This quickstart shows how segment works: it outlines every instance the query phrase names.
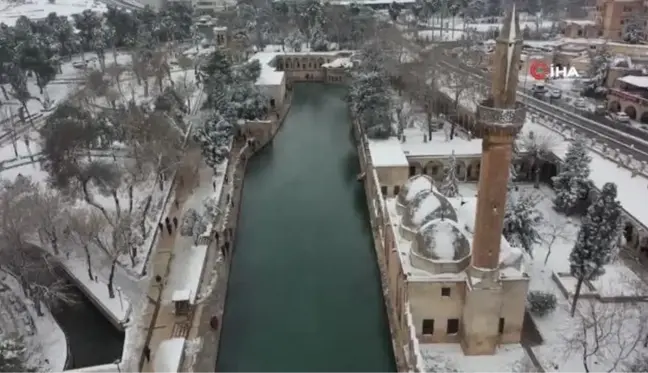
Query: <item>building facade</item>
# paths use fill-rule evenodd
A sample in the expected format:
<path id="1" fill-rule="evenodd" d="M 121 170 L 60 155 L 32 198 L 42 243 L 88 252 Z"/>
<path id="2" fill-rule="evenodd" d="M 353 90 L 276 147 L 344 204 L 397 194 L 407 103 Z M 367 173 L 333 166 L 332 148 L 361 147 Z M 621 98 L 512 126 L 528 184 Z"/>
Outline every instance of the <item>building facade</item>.
<path id="1" fill-rule="evenodd" d="M 622 41 L 625 27 L 629 22 L 635 22 L 637 18 L 641 20 L 643 28 L 646 29 L 645 6 L 643 0 L 598 0 L 596 5 L 595 20 L 600 29 L 600 36 L 605 39 L 612 41 Z"/>

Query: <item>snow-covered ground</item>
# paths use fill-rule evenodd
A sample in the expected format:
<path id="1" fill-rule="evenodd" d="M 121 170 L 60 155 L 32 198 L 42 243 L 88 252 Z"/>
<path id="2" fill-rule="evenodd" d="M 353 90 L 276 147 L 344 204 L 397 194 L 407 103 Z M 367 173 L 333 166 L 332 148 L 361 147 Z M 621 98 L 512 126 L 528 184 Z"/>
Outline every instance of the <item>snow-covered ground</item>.
<path id="1" fill-rule="evenodd" d="M 51 2 L 48 0 L 30 0 L 18 1 L 0 0 L 0 22 L 12 27 L 20 16 L 25 16 L 32 20 L 45 19 L 48 14 L 53 12 L 60 16 L 66 16 L 70 17 L 74 14 L 78 14 L 87 9 L 102 13 L 107 10 L 106 4 L 97 0 L 55 0 Z"/>
<path id="2" fill-rule="evenodd" d="M 641 354 L 645 354 L 648 350 L 642 347 L 646 329 L 646 307 L 631 303 L 607 303 L 581 298 L 574 319 L 570 315 L 571 300 L 564 297 L 552 275 L 557 272 L 569 272 L 569 256 L 580 226 L 580 217 L 568 218 L 556 212 L 552 207 L 553 191 L 544 185 L 537 189 L 529 184 L 518 184 L 519 191 L 514 193 L 535 193 L 538 197 L 537 209 L 542 213 L 544 220 L 539 229 L 543 241 L 533 247 L 533 257 L 526 256 L 525 263 L 530 279 L 530 291 L 542 291 L 554 293 L 558 301 L 557 309 L 543 317 L 531 316 L 545 342 L 531 349 L 546 371 L 562 371 L 583 372 L 582 340 L 588 340 L 591 354 L 587 359 L 590 369 L 598 371 L 618 370 Z M 465 372 L 506 371 L 521 372 L 536 371 L 524 349 L 519 345 L 502 345 L 495 356 L 465 356 L 457 344 L 420 344 L 420 352 L 428 371 L 452 371 Z M 593 288 L 582 293 L 598 294 L 604 296 L 618 296 L 624 294 L 648 294 L 637 276 L 618 260 L 605 267 L 606 273 L 593 283 Z M 596 315 L 600 327 L 604 330 L 598 338 L 601 348 L 599 352 L 594 350 L 591 328 L 587 339 L 583 335 L 583 315 Z M 476 195 L 477 183 L 464 183 L 459 185 L 461 194 L 465 196 Z M 566 281 L 567 290 L 574 292 L 575 281 Z"/>
<path id="3" fill-rule="evenodd" d="M 138 250 L 136 266 L 131 268 L 128 260 L 124 257 L 116 268 L 114 283 L 115 291 L 115 298 L 108 297 L 107 281 L 110 267 L 104 264 L 109 262 L 101 252 L 93 252 L 92 260 L 95 279 L 90 279 L 87 272 L 87 264 L 81 249 L 73 251 L 64 261 L 68 270 L 103 307 L 113 320 L 119 323 L 127 322 L 125 350 L 129 344 L 128 340 L 136 339 L 128 329 L 132 325 L 136 324 L 139 315 L 129 314 L 134 304 L 145 298 L 146 280 L 138 277 L 149 251 L 155 244 L 155 231 L 160 218 L 165 212 L 171 185 L 170 180 L 165 182 L 161 190 L 155 179 L 155 174 L 135 186 L 134 193 L 135 206 L 141 205 L 146 198 L 152 197 L 151 206 L 146 220 L 148 235 L 143 245 Z M 38 128 L 45 124 L 45 118 L 53 111 L 44 111 L 39 119 L 34 121 L 34 128 L 21 129 L 18 122 L 16 126 L 20 135 L 14 143 L 8 136 L 0 140 L 0 179 L 13 180 L 19 175 L 29 176 L 44 188 L 49 188 L 46 184 L 48 174 L 41 169 L 38 158 L 40 153 Z M 36 330 L 30 342 L 43 344 L 41 360 L 37 365 L 43 369 L 61 371 L 64 366 L 66 354 L 65 336 L 50 314 L 36 319 Z M 50 98 L 58 103 L 63 102 L 68 95 L 76 90 L 84 71 L 73 67 L 72 62 L 81 61 L 81 57 L 77 56 L 71 61 L 62 65 L 62 73 L 46 88 Z M 93 190 L 96 201 L 109 211 L 115 210 L 115 201 L 111 196 L 105 197 Z M 137 100 L 143 99 L 143 88 L 134 84 L 133 80 L 126 80 L 121 83 L 126 91 L 132 91 Z M 194 74 L 174 68 L 171 74 L 173 80 L 177 82 L 186 78 L 188 84 L 193 84 Z M 40 112 L 42 105 L 33 99 L 27 105 L 32 114 Z M 125 53 L 120 53 L 115 57 L 120 65 L 127 65 L 130 61 L 130 56 Z M 43 98 L 34 82 L 29 81 L 30 92 L 36 97 Z M 85 58 L 91 60 L 89 68 L 99 68 L 94 54 L 86 53 Z M 128 199 L 127 190 L 118 192 L 118 198 L 122 200 L 122 210 Z M 197 90 L 191 93 L 193 104 L 202 99 L 201 91 Z M 110 52 L 105 58 L 108 66 L 116 61 Z M 89 207 L 83 202 L 76 202 L 74 207 L 81 208 Z M 151 82 L 151 100 L 156 94 L 155 85 Z M 2 102 L 8 107 L 16 106 L 14 102 Z M 100 156 L 99 152 L 92 152 L 93 156 Z M 122 162 L 123 158 L 117 157 L 115 161 Z M 71 247 L 75 244 L 67 242 L 67 247 Z M 4 132 L 12 128 L 5 126 Z"/>
<path id="4" fill-rule="evenodd" d="M 436 18 L 431 19 L 427 24 L 421 24 L 422 27 L 436 28 L 432 30 L 423 30 L 418 32 L 419 38 L 423 39 L 438 40 L 441 35 L 441 40 L 446 41 L 456 41 L 468 36 L 467 34 L 472 32 L 483 33 L 492 32 L 501 28 L 501 23 L 464 23 L 462 18 L 457 17 L 453 19 L 449 18 L 440 20 Z M 520 22 L 521 29 L 528 27 L 532 30 L 536 30 L 536 23 L 531 21 Z M 540 28 L 542 29 L 551 27 L 552 21 L 545 21 L 540 22 Z M 410 27 L 410 25 L 399 25 L 400 28 Z M 440 26 L 443 26 L 444 30 L 439 30 Z M 407 37 L 411 37 L 410 33 Z"/>

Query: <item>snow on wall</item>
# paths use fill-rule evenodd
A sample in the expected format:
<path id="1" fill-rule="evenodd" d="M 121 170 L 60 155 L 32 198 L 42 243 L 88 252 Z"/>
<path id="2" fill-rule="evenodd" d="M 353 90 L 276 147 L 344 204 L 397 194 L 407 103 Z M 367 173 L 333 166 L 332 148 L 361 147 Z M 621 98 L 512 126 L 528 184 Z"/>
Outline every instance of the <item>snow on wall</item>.
<path id="1" fill-rule="evenodd" d="M 406 302 L 404 309 L 405 316 L 407 321 L 407 326 L 409 334 L 410 343 L 409 344 L 410 354 L 410 358 L 413 358 L 412 366 L 419 372 L 425 372 L 427 371 L 425 366 L 423 357 L 421 353 L 421 348 L 418 339 L 416 335 L 416 328 L 415 328 L 411 311 L 410 303 Z"/>
<path id="2" fill-rule="evenodd" d="M 368 142 L 369 151 L 374 167 L 381 167 L 404 166 L 409 167 L 409 164 L 401 146 L 400 142 L 396 137 L 384 140 L 373 140 L 369 139 Z"/>
<path id="3" fill-rule="evenodd" d="M 91 280 L 87 273 L 87 265 L 80 260 L 70 259 L 65 262 L 63 267 L 70 276 L 74 277 L 76 283 L 84 289 L 84 293 L 93 299 L 93 303 L 98 304 L 101 309 L 113 320 L 113 323 L 120 324 L 124 322 L 128 317 L 130 310 L 130 303 L 126 296 L 124 296 L 118 287 L 114 284 L 115 297 L 110 299 L 107 286 L 107 281 L 102 281 L 95 272 L 96 281 Z"/>

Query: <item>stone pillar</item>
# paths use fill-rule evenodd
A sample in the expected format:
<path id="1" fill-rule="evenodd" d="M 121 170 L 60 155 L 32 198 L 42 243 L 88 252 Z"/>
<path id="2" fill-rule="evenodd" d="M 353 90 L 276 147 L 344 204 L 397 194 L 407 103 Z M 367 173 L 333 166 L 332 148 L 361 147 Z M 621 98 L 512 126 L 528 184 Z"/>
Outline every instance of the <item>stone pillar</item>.
<path id="1" fill-rule="evenodd" d="M 461 344 L 462 349 L 465 355 L 490 355 L 494 354 L 499 343 L 499 320 L 501 313 L 501 307 L 503 300 L 502 288 L 497 282 L 490 279 L 485 279 L 478 284 L 474 283 L 468 284 L 463 312 L 461 329 L 462 333 Z"/>

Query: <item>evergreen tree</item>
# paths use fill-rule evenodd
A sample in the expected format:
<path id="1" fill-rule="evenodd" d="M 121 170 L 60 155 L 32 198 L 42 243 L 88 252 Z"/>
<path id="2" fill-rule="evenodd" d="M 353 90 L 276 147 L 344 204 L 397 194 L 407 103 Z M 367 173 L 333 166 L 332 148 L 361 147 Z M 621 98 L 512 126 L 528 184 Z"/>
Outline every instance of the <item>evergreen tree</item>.
<path id="1" fill-rule="evenodd" d="M 589 50 L 588 55 L 590 62 L 589 69 L 587 75 L 588 79 L 584 79 L 583 94 L 590 96 L 594 96 L 598 94 L 603 94 L 607 92 L 606 83 L 612 58 L 611 53 L 610 55 L 606 42 L 593 50 Z"/>
<path id="2" fill-rule="evenodd" d="M 579 137 L 573 140 L 570 144 L 560 171 L 558 175 L 552 178 L 553 186 L 556 196 L 554 199 L 554 206 L 556 210 L 563 212 L 567 214 L 572 214 L 582 201 L 586 200 L 591 189 L 591 182 L 589 179 L 590 169 L 589 164 L 591 160 L 584 139 Z"/>
<path id="3" fill-rule="evenodd" d="M 522 248 L 533 257 L 533 245 L 542 241 L 538 229 L 543 220 L 543 214 L 534 206 L 537 206 L 539 199 L 534 193 L 515 193 L 509 190 L 505 211 L 503 230 L 503 234 L 509 243 L 514 246 Z"/>
<path id="4" fill-rule="evenodd" d="M 459 195 L 458 184 L 458 180 L 456 174 L 456 168 L 457 168 L 455 155 L 453 151 L 448 164 L 445 170 L 445 175 L 443 180 L 439 187 L 439 191 L 445 196 L 449 198 L 457 197 Z"/>
<path id="5" fill-rule="evenodd" d="M 208 166 L 215 168 L 228 156 L 229 152 L 228 144 L 234 133 L 234 127 L 219 114 L 214 112 L 210 117 L 194 134 L 195 141 L 200 144 L 202 152 L 203 158 Z"/>
<path id="6" fill-rule="evenodd" d="M 392 126 L 390 88 L 388 79 L 382 72 L 374 71 L 362 71 L 354 73 L 349 94 L 350 103 L 352 112 L 355 118 L 365 130 L 368 137 L 373 138 L 388 138 L 392 133 Z"/>
<path id="7" fill-rule="evenodd" d="M 27 363 L 28 358 L 27 353 L 27 349 L 22 339 L 23 338 L 16 338 L 8 336 L 4 336 L 0 342 L 0 372 L 35 372 L 36 370 Z"/>
<path id="8" fill-rule="evenodd" d="M 604 265 L 608 264 L 617 252 L 620 241 L 622 225 L 621 207 L 617 199 L 617 188 L 615 183 L 606 183 L 603 187 L 595 202 L 589 207 L 584 218 L 575 244 L 570 255 L 570 273 L 577 281 L 571 312 L 573 317 L 581 290 L 583 282 L 595 280 L 604 273 Z"/>

